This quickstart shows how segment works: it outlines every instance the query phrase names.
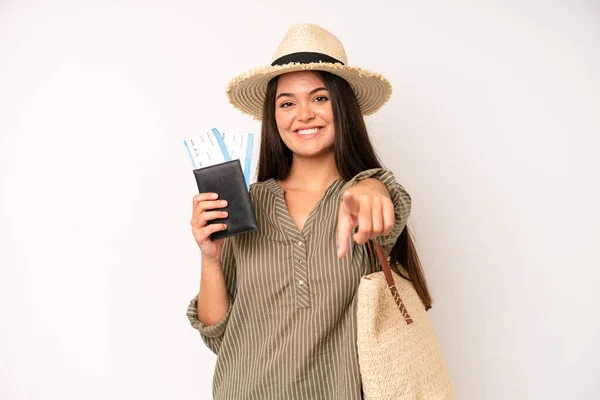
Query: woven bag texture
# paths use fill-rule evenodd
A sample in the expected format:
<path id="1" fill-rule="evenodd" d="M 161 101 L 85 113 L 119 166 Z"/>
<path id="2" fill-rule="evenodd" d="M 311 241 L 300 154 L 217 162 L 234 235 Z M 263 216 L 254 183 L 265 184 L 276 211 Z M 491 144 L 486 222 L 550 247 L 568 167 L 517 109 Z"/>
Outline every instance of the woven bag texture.
<path id="1" fill-rule="evenodd" d="M 357 306 L 357 340 L 359 363 L 365 400 L 446 400 L 457 399 L 425 308 L 411 282 L 401 277 L 392 270 L 392 274 L 399 294 L 414 323 L 407 324 L 391 294 L 383 272 L 377 272 L 364 276 L 359 284 Z"/>

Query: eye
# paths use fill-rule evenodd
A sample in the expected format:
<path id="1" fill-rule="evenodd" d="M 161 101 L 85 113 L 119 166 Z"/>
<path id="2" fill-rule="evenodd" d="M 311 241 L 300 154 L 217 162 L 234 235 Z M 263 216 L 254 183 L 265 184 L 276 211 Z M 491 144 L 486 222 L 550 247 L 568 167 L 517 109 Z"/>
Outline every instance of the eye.
<path id="1" fill-rule="evenodd" d="M 329 100 L 328 97 L 324 96 L 319 96 L 315 98 L 315 101 L 320 102 L 324 102 Z"/>
<path id="2" fill-rule="evenodd" d="M 293 103 L 289 102 L 284 102 L 280 104 L 280 108 L 285 108 L 289 107 L 293 105 Z"/>

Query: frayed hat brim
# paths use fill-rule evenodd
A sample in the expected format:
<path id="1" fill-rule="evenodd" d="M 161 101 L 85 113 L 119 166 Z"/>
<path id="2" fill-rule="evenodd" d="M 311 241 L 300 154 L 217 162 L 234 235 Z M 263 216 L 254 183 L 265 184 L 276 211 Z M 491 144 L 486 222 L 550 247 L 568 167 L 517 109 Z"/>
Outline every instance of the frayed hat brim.
<path id="1" fill-rule="evenodd" d="M 349 66 L 338 63 L 329 63 L 319 62 L 317 63 L 291 63 L 283 65 L 262 67 L 250 70 L 231 79 L 226 87 L 226 93 L 231 104 L 241 111 L 257 120 L 262 120 L 263 108 L 268 82 L 275 77 L 286 73 L 309 70 L 314 70 L 330 72 L 343 78 L 350 84 L 357 98 L 361 113 L 366 116 L 371 115 L 380 109 L 389 99 L 392 93 L 392 87 L 390 82 L 380 74 L 362 68 Z"/>

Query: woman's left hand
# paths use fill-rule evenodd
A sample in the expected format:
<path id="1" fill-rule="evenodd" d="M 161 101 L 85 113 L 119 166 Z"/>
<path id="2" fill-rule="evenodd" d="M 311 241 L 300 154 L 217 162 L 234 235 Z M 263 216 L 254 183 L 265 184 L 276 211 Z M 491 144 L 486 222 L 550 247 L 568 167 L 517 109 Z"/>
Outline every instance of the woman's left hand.
<path id="1" fill-rule="evenodd" d="M 343 194 L 338 217 L 338 257 L 344 257 L 348 251 L 350 235 L 354 228 L 358 226 L 357 232 L 353 236 L 355 242 L 361 245 L 382 234 L 390 233 L 394 224 L 394 207 L 387 187 L 377 179 L 369 178 L 360 181 Z"/>

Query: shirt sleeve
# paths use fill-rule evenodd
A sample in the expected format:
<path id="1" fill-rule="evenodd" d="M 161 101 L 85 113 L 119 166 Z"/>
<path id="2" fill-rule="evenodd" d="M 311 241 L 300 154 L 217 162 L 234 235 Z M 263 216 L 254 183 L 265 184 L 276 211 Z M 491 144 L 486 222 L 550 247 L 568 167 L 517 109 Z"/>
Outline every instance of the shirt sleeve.
<path id="1" fill-rule="evenodd" d="M 216 354 L 218 354 L 228 323 L 235 299 L 236 279 L 236 272 L 235 259 L 233 249 L 233 237 L 229 237 L 224 239 L 221 257 L 221 265 L 223 272 L 229 299 L 229 309 L 222 319 L 215 326 L 207 326 L 200 321 L 197 316 L 197 304 L 198 296 L 196 295 L 190 302 L 187 311 L 187 317 L 192 327 L 198 330 L 201 337 L 208 348 Z"/>
<path id="2" fill-rule="evenodd" d="M 406 225 L 411 211 L 411 198 L 408 192 L 400 184 L 396 182 L 395 178 L 392 172 L 383 168 L 376 168 L 374 169 L 366 170 L 359 173 L 344 185 L 342 193 L 346 190 L 353 186 L 361 180 L 369 178 L 373 178 L 377 179 L 385 185 L 389 191 L 394 208 L 394 226 L 391 232 L 385 235 L 380 235 L 374 239 L 383 247 L 385 254 L 389 254 L 396 241 L 402 232 Z"/>

